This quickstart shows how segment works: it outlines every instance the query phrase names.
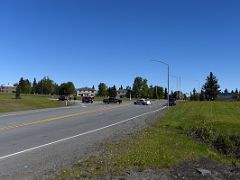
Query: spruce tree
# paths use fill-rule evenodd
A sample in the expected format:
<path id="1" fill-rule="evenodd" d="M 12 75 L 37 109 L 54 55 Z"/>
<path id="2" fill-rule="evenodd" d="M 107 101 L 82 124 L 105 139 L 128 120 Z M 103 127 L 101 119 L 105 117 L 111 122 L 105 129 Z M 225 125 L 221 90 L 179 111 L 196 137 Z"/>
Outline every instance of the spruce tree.
<path id="1" fill-rule="evenodd" d="M 20 85 L 17 85 L 16 90 L 16 94 L 15 95 L 16 99 L 20 99 L 21 97 L 20 93 L 21 95 L 21 89 Z"/>
<path id="2" fill-rule="evenodd" d="M 209 73 L 211 74 L 207 77 L 206 82 L 203 87 L 205 94 L 206 99 L 209 100 L 215 100 L 217 96 L 220 92 L 219 88 L 221 87 L 218 85 L 218 81 L 216 77 L 217 76 L 214 76 L 212 72 Z"/>

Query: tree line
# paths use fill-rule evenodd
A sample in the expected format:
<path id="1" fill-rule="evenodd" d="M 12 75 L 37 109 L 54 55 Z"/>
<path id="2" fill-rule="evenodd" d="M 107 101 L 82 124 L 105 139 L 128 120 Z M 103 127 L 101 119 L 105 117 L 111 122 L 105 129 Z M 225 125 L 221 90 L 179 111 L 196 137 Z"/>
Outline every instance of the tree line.
<path id="1" fill-rule="evenodd" d="M 47 77 L 43 77 L 38 83 L 35 77 L 32 83 L 27 79 L 21 78 L 17 84 L 15 84 L 16 88 L 16 98 L 19 98 L 21 93 L 26 94 L 36 94 L 51 95 L 55 94 L 56 95 L 68 95 L 75 94 L 76 92 L 73 82 L 69 82 L 63 83 L 59 85 L 52 80 L 49 77 L 45 76 Z"/>
<path id="2" fill-rule="evenodd" d="M 63 83 L 59 85 L 47 76 L 46 76 L 41 79 L 41 80 L 37 81 L 35 77 L 33 81 L 34 82 L 29 81 L 28 79 L 20 78 L 19 82 L 14 86 L 18 87 L 16 89 L 16 98 L 17 96 L 18 98 L 21 93 L 26 94 L 32 94 L 55 95 L 63 95 L 67 96 L 70 95 L 74 95 L 76 94 L 76 90 L 74 85 L 73 82 L 69 82 Z M 136 77 L 133 82 L 132 86 L 128 86 L 124 89 L 123 89 L 122 85 L 118 90 L 122 90 L 126 92 L 125 97 L 130 98 L 130 96 L 133 98 L 139 98 L 162 99 L 167 99 L 168 95 L 167 89 L 157 85 L 154 85 L 156 86 L 150 85 L 149 87 L 147 79 L 140 77 Z M 115 85 L 111 87 L 112 86 L 108 87 L 105 83 L 101 83 L 98 85 L 98 89 L 97 96 L 106 97 L 115 97 L 117 96 L 117 88 Z M 177 96 L 175 91 L 172 95 L 173 96 Z"/>
<path id="3" fill-rule="evenodd" d="M 127 86 L 125 90 L 126 92 L 126 97 L 130 99 L 130 95 L 133 98 L 142 98 L 161 99 L 167 99 L 167 89 L 160 86 L 154 86 L 152 85 L 148 86 L 147 79 L 145 79 L 141 77 L 136 77 L 134 80 L 132 87 L 131 86 Z M 108 86 L 104 83 L 100 83 L 98 86 L 98 94 L 96 95 L 103 97 L 109 96 L 110 97 L 116 97 L 117 95 L 117 89 L 115 85 L 112 87 L 106 87 Z M 119 89 L 119 90 L 123 90 L 123 89 L 122 85 Z"/>
<path id="4" fill-rule="evenodd" d="M 208 101 L 212 101 L 216 100 L 217 97 L 220 93 L 221 95 L 220 85 L 218 84 L 218 80 L 215 75 L 211 72 L 210 72 L 209 76 L 207 76 L 205 84 L 202 87 L 201 91 L 199 92 L 194 88 L 192 92 L 190 94 L 190 100 L 193 101 L 203 101 L 207 100 Z M 226 89 L 225 89 L 223 94 L 232 94 L 234 99 L 238 99 L 240 98 L 240 94 L 237 88 L 234 92 L 232 89 L 231 93 Z"/>

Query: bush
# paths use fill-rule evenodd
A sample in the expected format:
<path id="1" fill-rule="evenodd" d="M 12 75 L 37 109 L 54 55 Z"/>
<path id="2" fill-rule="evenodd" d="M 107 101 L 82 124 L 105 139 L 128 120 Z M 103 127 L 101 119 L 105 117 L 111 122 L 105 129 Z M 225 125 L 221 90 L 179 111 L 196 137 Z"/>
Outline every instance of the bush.
<path id="1" fill-rule="evenodd" d="M 227 154 L 231 154 L 233 153 L 233 149 L 234 145 L 233 141 L 230 140 L 229 136 L 223 135 L 224 134 L 220 134 L 215 138 L 217 139 L 213 140 L 212 144 L 214 148 L 215 148 L 221 153 L 227 155 Z"/>
<path id="2" fill-rule="evenodd" d="M 208 123 L 207 125 L 206 121 L 201 121 L 199 125 L 195 125 L 195 126 L 186 131 L 188 136 L 192 136 L 191 137 L 200 141 L 209 143 L 210 142 L 213 140 L 215 132 L 213 128 Z"/>
<path id="3" fill-rule="evenodd" d="M 213 147 L 219 152 L 225 155 L 230 155 L 234 156 L 239 159 L 240 159 L 240 136 L 236 135 L 225 135 L 219 132 L 212 128 L 213 127 L 205 122 L 207 121 L 202 121 L 197 125 L 195 124 L 194 126 L 186 130 L 185 131 L 186 134 L 194 139 L 205 143 Z"/>

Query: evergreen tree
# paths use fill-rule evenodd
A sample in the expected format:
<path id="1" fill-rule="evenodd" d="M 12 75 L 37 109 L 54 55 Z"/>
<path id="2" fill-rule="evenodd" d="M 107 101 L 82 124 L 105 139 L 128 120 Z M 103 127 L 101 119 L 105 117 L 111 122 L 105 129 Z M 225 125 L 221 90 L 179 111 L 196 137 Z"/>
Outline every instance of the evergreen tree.
<path id="1" fill-rule="evenodd" d="M 236 89 L 235 92 L 236 96 L 239 92 L 238 89 Z"/>
<path id="2" fill-rule="evenodd" d="M 188 99 L 186 94 L 183 95 L 183 100 L 187 101 L 186 100 Z"/>
<path id="3" fill-rule="evenodd" d="M 114 97 L 114 99 L 117 95 L 117 92 L 115 84 L 113 87 L 109 88 L 109 97 Z"/>
<path id="4" fill-rule="evenodd" d="M 211 74 L 207 77 L 205 85 L 203 87 L 207 100 L 215 100 L 217 96 L 220 92 L 219 88 L 221 87 L 218 85 L 218 81 L 216 77 L 217 76 L 214 76 L 212 72 L 209 73 Z"/>
<path id="5" fill-rule="evenodd" d="M 103 96 L 107 96 L 108 92 L 107 91 L 107 87 L 105 83 L 100 83 L 98 86 L 98 96 L 105 97 Z"/>
<path id="6" fill-rule="evenodd" d="M 31 84 L 29 80 L 28 79 L 24 79 L 22 78 L 24 77 L 20 78 L 19 83 L 19 85 L 21 93 L 27 94 L 31 93 Z"/>
<path id="7" fill-rule="evenodd" d="M 200 101 L 204 101 L 205 99 L 205 94 L 203 90 L 201 90 L 200 97 L 199 96 Z"/>
<path id="8" fill-rule="evenodd" d="M 130 86 L 127 86 L 126 89 L 127 93 L 126 91 L 126 97 L 129 98 L 130 98 L 131 91 L 132 91 Z"/>
<path id="9" fill-rule="evenodd" d="M 165 88 L 164 93 L 164 99 L 168 99 L 168 92 L 167 88 Z"/>
<path id="10" fill-rule="evenodd" d="M 191 98 L 195 101 L 197 101 L 197 97 L 196 90 L 194 87 L 193 92 L 193 98 Z"/>
<path id="11" fill-rule="evenodd" d="M 224 93 L 227 94 L 229 93 L 227 88 L 226 90 L 225 88 Z"/>
<path id="12" fill-rule="evenodd" d="M 21 97 L 21 89 L 20 85 L 17 85 L 16 90 L 16 94 L 15 95 L 16 99 L 20 99 Z"/>
<path id="13" fill-rule="evenodd" d="M 32 94 L 36 94 L 36 90 L 37 84 L 36 78 L 35 77 L 32 85 L 32 88 L 31 92 Z"/>

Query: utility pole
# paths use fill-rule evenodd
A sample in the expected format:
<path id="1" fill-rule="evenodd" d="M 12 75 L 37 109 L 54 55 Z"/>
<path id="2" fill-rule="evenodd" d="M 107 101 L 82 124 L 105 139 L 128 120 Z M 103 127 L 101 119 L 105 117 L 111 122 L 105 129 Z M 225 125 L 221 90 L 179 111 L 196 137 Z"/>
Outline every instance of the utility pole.
<path id="1" fill-rule="evenodd" d="M 158 99 L 157 88 L 157 84 L 156 87 L 156 99 Z"/>
<path id="2" fill-rule="evenodd" d="M 169 64 L 159 60 L 150 60 L 152 61 L 164 64 L 166 67 L 167 65 L 167 71 L 168 71 L 167 75 L 168 79 L 168 109 L 169 111 L 170 104 L 169 103 L 170 97 L 169 92 L 170 94 L 169 86 L 170 88 L 170 77 L 169 79 L 170 73 L 170 65 Z"/>

